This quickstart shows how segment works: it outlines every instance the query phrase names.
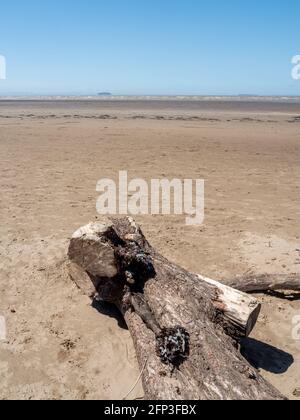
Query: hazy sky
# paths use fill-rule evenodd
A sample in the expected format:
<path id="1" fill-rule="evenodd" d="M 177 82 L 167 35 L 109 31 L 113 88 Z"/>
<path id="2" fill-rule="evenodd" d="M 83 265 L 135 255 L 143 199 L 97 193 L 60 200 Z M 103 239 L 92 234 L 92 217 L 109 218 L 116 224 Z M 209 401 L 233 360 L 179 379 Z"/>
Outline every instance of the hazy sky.
<path id="1" fill-rule="evenodd" d="M 0 54 L 7 58 L 7 80 L 0 80 L 0 94 L 95 94 L 101 91 L 109 91 L 115 94 L 231 94 L 300 95 L 300 81 L 294 81 L 291 76 L 292 65 L 291 60 L 294 55 L 300 55 L 300 0 L 218 0 L 212 1 L 190 0 L 11 0 L 0 3 Z"/>

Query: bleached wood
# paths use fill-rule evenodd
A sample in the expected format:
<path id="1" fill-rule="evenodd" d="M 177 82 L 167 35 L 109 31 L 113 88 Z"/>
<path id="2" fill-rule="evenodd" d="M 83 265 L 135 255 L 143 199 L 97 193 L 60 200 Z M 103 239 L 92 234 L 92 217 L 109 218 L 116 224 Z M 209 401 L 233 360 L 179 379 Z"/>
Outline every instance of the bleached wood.
<path id="1" fill-rule="evenodd" d="M 249 336 L 255 326 L 261 310 L 261 305 L 256 298 L 219 282 L 200 275 L 197 275 L 199 279 L 217 288 L 218 292 L 218 299 L 213 302 L 214 306 L 221 311 L 225 319 L 233 328 L 238 330 L 242 336 Z"/>

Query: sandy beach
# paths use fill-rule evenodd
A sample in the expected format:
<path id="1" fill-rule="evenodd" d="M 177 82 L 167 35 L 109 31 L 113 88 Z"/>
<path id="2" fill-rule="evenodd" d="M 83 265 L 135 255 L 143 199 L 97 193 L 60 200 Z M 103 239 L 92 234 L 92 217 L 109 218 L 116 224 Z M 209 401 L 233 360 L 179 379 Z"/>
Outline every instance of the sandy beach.
<path id="1" fill-rule="evenodd" d="M 0 101 L 0 181 L 2 196 L 0 207 L 0 316 L 6 317 L 7 341 L 0 341 L 0 399 L 123 399 L 140 374 L 131 337 L 117 311 L 108 306 L 94 308 L 70 280 L 67 269 L 67 250 L 70 237 L 77 228 L 100 218 L 96 210 L 96 182 L 102 178 L 117 179 L 119 170 L 127 170 L 131 178 L 205 179 L 205 223 L 199 227 L 185 226 L 184 216 L 145 216 L 136 218 L 151 243 L 166 257 L 191 271 L 223 281 L 245 273 L 300 273 L 300 101 L 201 100 L 133 100 Z M 300 300 L 258 295 L 264 306 L 259 321 L 251 337 L 244 344 L 248 357 L 268 380 L 290 399 L 300 399 L 300 342 L 292 338 L 293 318 L 300 313 Z M 135 399 L 144 397 L 140 382 L 128 398 Z"/>

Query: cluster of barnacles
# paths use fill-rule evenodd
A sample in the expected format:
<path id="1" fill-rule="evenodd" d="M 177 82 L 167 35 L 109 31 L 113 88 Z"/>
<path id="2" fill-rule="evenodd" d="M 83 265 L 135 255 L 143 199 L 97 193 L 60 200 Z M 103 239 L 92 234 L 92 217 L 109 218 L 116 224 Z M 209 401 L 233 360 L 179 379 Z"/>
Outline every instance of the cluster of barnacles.
<path id="1" fill-rule="evenodd" d="M 160 358 L 163 363 L 169 365 L 178 366 L 189 356 L 190 338 L 189 333 L 185 329 L 181 327 L 176 327 L 169 329 L 163 329 L 157 337 L 157 354 Z"/>

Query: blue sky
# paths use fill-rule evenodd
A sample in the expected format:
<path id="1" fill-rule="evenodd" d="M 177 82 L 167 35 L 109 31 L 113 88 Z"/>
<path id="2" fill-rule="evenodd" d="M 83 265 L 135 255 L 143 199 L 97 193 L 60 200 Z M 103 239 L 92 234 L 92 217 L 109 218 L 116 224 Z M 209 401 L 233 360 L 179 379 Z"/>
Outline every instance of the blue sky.
<path id="1" fill-rule="evenodd" d="M 115 94 L 179 94 L 220 95 L 241 94 L 282 95 L 300 95 L 300 81 L 294 81 L 291 76 L 292 65 L 291 60 L 294 55 L 300 55 L 300 0 L 219 0 L 211 1 L 189 0 L 11 0 L 2 3 L 0 10 L 0 54 L 7 58 L 7 80 L 0 80 L 0 94 L 95 94 L 100 91 L 109 91 Z"/>

